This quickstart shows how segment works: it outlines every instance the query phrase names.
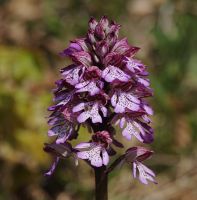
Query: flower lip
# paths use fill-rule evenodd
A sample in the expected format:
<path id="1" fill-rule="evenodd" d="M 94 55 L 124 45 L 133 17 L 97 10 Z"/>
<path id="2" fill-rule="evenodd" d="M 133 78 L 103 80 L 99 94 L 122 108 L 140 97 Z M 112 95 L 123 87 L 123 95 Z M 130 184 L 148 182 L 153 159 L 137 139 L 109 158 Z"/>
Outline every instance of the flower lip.
<path id="1" fill-rule="evenodd" d="M 97 167 L 101 167 L 103 165 L 107 165 L 109 161 L 109 156 L 105 148 L 101 145 L 97 143 L 93 142 L 89 143 L 82 143 L 78 144 L 75 148 L 78 150 L 82 150 L 77 152 L 77 156 L 78 158 L 88 160 L 92 166 Z"/>

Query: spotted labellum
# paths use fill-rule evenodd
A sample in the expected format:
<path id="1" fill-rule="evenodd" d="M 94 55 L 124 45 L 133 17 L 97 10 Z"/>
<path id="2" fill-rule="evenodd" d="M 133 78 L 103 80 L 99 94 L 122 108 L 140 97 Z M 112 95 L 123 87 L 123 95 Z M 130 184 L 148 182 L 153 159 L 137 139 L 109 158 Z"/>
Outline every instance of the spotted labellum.
<path id="1" fill-rule="evenodd" d="M 66 57 L 72 60 L 72 64 L 61 69 L 61 79 L 56 82 L 56 87 L 53 91 L 54 95 L 54 104 L 47 109 L 51 112 L 48 121 L 50 128 L 47 135 L 56 139 L 52 144 L 45 144 L 44 150 L 54 156 L 54 162 L 51 168 L 45 175 L 52 175 L 58 163 L 62 159 L 73 159 L 77 165 L 79 159 L 83 160 L 95 169 L 104 166 L 108 174 L 119 165 L 126 164 L 132 168 L 134 178 L 138 178 L 142 183 L 146 184 L 150 181 L 156 184 L 154 172 L 144 165 L 142 162 L 150 157 L 153 152 L 143 147 L 132 147 L 126 150 L 123 155 L 118 154 L 118 148 L 124 148 L 123 144 L 115 138 L 124 137 L 120 141 L 129 140 L 137 140 L 142 143 L 148 144 L 153 142 L 153 132 L 150 116 L 153 115 L 153 111 L 146 99 L 152 96 L 153 94 L 148 77 L 147 67 L 140 61 L 135 58 L 135 54 L 139 51 L 139 48 L 128 44 L 127 38 L 119 39 L 119 33 L 120 25 L 108 20 L 104 15 L 98 22 L 94 18 L 90 18 L 88 31 L 85 37 L 72 40 L 67 48 L 60 53 L 61 57 Z M 87 127 L 87 131 L 91 134 L 89 141 L 84 141 L 72 147 L 72 141 L 77 139 L 81 125 Z"/>

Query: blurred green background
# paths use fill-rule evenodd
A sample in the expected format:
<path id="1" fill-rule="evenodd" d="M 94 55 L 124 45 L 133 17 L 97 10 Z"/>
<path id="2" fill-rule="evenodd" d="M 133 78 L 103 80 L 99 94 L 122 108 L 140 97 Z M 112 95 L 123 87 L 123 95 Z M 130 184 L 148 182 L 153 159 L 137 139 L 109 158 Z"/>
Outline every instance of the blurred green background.
<path id="1" fill-rule="evenodd" d="M 100 0 L 0 0 L 0 200 L 93 200 L 94 174 L 82 161 L 77 169 L 71 161 L 61 162 L 54 176 L 47 178 L 42 175 L 48 168 L 52 159 L 42 151 L 43 143 L 49 140 L 46 135 L 48 127 L 46 123 L 47 107 L 52 104 L 52 94 L 51 90 L 54 86 L 54 81 L 59 78 L 58 70 L 67 64 L 67 60 L 59 57 L 58 53 L 67 46 L 70 40 L 76 37 L 83 37 L 87 30 L 87 23 L 90 16 L 95 16 L 98 20 L 102 15 L 106 15 L 122 25 L 121 37 L 128 37 L 131 44 L 141 47 L 138 57 L 150 67 L 152 85 L 155 95 L 151 102 L 155 110 L 155 114 L 153 118 L 153 125 L 155 129 L 155 142 L 150 146 L 156 153 L 147 164 L 156 171 L 159 185 L 152 185 L 144 186 L 131 177 L 131 170 L 125 166 L 115 171 L 110 175 L 109 190 L 109 200 L 197 200 L 197 122 L 197 111 L 196 107 L 197 93 L 197 0 L 114 0 L 110 1 Z"/>

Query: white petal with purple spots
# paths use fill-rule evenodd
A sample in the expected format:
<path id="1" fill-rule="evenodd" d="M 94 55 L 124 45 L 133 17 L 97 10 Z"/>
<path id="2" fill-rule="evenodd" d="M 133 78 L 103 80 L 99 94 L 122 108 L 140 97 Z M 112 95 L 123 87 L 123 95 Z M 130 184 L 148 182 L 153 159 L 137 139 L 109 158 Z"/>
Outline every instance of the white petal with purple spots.
<path id="1" fill-rule="evenodd" d="M 140 101 L 135 97 L 128 93 L 124 93 L 123 91 L 122 93 L 119 93 L 118 97 L 116 98 L 116 96 L 118 94 L 114 93 L 114 95 L 112 96 L 112 99 L 114 99 L 113 101 L 113 104 L 112 105 L 114 105 L 115 108 L 114 108 L 114 110 L 116 113 L 122 113 L 125 112 L 126 107 L 128 109 L 132 111 L 138 111 L 140 109 L 140 105 L 139 105 L 140 104 Z M 117 100 L 117 102 L 115 102 L 115 98 Z M 114 98 L 113 96 L 115 96 Z"/>
<path id="2" fill-rule="evenodd" d="M 92 147 L 90 147 L 90 149 L 86 151 L 82 151 L 77 153 L 78 158 L 85 159 L 89 160 L 91 164 L 92 165 L 96 167 L 101 167 L 103 165 L 103 161 L 101 157 L 101 155 L 102 147 L 97 145 L 92 145 Z"/>
<path id="3" fill-rule="evenodd" d="M 125 73 L 120 69 L 116 67 L 112 66 L 108 66 L 110 67 L 105 68 L 102 73 L 102 78 L 104 78 L 107 82 L 111 82 L 117 79 L 118 80 L 119 80 L 123 82 L 127 82 L 130 78 L 130 76 Z"/>

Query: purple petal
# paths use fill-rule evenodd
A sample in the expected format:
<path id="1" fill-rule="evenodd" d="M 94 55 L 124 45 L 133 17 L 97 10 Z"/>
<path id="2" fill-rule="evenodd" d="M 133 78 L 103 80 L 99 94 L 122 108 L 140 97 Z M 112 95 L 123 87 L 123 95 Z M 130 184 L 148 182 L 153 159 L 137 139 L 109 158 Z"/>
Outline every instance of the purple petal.
<path id="1" fill-rule="evenodd" d="M 91 96 L 98 94 L 100 92 L 100 88 L 98 88 L 95 82 L 91 81 L 85 81 L 85 82 L 78 84 L 74 87 L 79 88 L 81 88 L 76 91 L 77 92 L 89 92 Z"/>
<path id="2" fill-rule="evenodd" d="M 105 35 L 105 33 L 101 23 L 99 22 L 95 28 L 95 32 L 94 33 L 95 35 L 99 40 L 104 39 Z"/>
<path id="3" fill-rule="evenodd" d="M 48 120 L 48 124 L 51 126 L 55 126 L 60 124 L 64 122 L 64 119 L 60 117 L 53 117 L 55 118 L 51 118 Z"/>
<path id="4" fill-rule="evenodd" d="M 84 81 L 84 82 L 76 84 L 75 87 L 76 89 L 80 89 L 85 87 L 86 86 L 91 82 L 89 81 Z"/>
<path id="5" fill-rule="evenodd" d="M 118 66 L 122 61 L 122 56 L 114 52 L 109 52 L 111 53 L 108 53 L 105 57 L 103 62 L 105 66 L 113 65 L 114 66 Z"/>
<path id="6" fill-rule="evenodd" d="M 113 107 L 115 107 L 117 103 L 117 94 L 115 92 L 111 98 L 111 103 Z"/>
<path id="7" fill-rule="evenodd" d="M 150 169 L 146 166 L 142 164 L 140 165 L 143 165 L 144 172 L 145 171 L 152 176 L 155 177 L 155 173 Z"/>
<path id="8" fill-rule="evenodd" d="M 63 72 L 62 75 L 63 76 L 65 81 L 70 84 L 73 85 L 75 85 L 80 81 L 82 74 L 83 76 L 84 68 L 80 67 L 76 67 L 76 68 Z"/>
<path id="9" fill-rule="evenodd" d="M 88 118 L 92 118 L 91 119 L 93 123 L 98 123 L 98 122 L 102 123 L 102 119 L 98 111 L 98 103 L 95 103 L 92 107 L 85 111 L 80 114 L 77 118 L 78 122 L 83 123 L 81 122 L 85 122 Z M 78 110 L 78 106 L 76 109 L 74 106 L 74 113 L 77 109 L 77 111 L 81 110 L 81 107 L 79 106 L 80 107 Z"/>
<path id="10" fill-rule="evenodd" d="M 106 150 L 104 148 L 102 151 L 103 164 L 106 165 L 109 163 L 109 156 Z"/>
<path id="11" fill-rule="evenodd" d="M 136 178 L 137 176 L 137 166 L 135 162 L 133 162 L 133 177 Z"/>
<path id="12" fill-rule="evenodd" d="M 120 25 L 113 22 L 112 22 L 110 27 L 106 30 L 106 32 L 109 36 L 109 34 L 113 34 L 117 39 L 118 37 L 120 26 Z"/>
<path id="13" fill-rule="evenodd" d="M 148 79 L 142 78 L 138 78 L 137 81 L 146 87 L 150 86 L 150 81 Z"/>
<path id="14" fill-rule="evenodd" d="M 85 103 L 79 103 L 79 104 L 74 107 L 73 107 L 72 111 L 74 112 L 78 112 L 84 109 L 85 107 Z"/>
<path id="15" fill-rule="evenodd" d="M 131 58 L 126 57 L 126 65 L 127 69 L 131 71 L 133 73 L 139 72 L 143 72 L 145 70 L 145 66 L 139 61 Z"/>
<path id="16" fill-rule="evenodd" d="M 151 107 L 147 105 L 145 105 L 143 106 L 144 110 L 148 113 L 146 114 L 153 115 L 153 111 Z"/>
<path id="17" fill-rule="evenodd" d="M 90 116 L 90 114 L 87 110 L 86 112 L 82 112 L 77 118 L 78 122 L 81 123 L 85 122 Z"/>
<path id="18" fill-rule="evenodd" d="M 83 50 L 87 52 L 88 52 L 88 48 L 86 40 L 86 38 L 79 38 L 81 39 L 77 39 L 73 41 L 78 44 L 82 49 Z"/>
<path id="19" fill-rule="evenodd" d="M 107 53 L 109 50 L 108 43 L 107 45 L 106 41 L 102 41 L 104 42 L 99 43 L 98 48 L 97 46 L 96 50 L 99 56 L 104 57 Z"/>
<path id="20" fill-rule="evenodd" d="M 94 104 L 90 112 L 90 115 L 93 123 L 98 123 L 98 122 L 102 123 L 102 119 L 98 111 L 98 104 Z"/>
<path id="21" fill-rule="evenodd" d="M 100 106 L 102 112 L 104 117 L 107 117 L 107 108 L 103 106 Z"/>
<path id="22" fill-rule="evenodd" d="M 57 106 L 62 105 L 64 106 L 65 105 L 73 98 L 73 93 L 67 93 L 67 95 L 64 99 L 64 100 L 59 102 L 57 105 Z"/>
<path id="23" fill-rule="evenodd" d="M 135 103 L 139 104 L 140 102 L 140 100 L 138 98 L 131 94 L 127 94 L 126 97 L 126 98 Z"/>
<path id="24" fill-rule="evenodd" d="M 79 51 L 81 52 L 74 52 L 72 55 L 73 61 L 79 64 L 83 64 L 81 65 L 86 66 L 88 67 L 91 66 L 92 60 L 90 54 L 84 51 Z"/>
<path id="25" fill-rule="evenodd" d="M 75 49 L 77 51 L 81 51 L 82 49 L 80 45 L 74 42 L 71 42 L 69 47 Z"/>
<path id="26" fill-rule="evenodd" d="M 120 128 L 123 128 L 126 120 L 125 119 L 123 116 L 120 121 Z"/>
<path id="27" fill-rule="evenodd" d="M 91 143 L 90 143 L 85 142 L 81 143 L 75 146 L 75 149 L 79 149 L 88 148 L 91 146 Z"/>
<path id="28" fill-rule="evenodd" d="M 154 172 L 141 163 L 139 162 L 136 163 L 136 164 L 139 171 L 139 180 L 144 184 L 148 184 L 148 180 L 153 182 L 156 183 L 155 179 L 154 178 L 155 175 Z"/>
<path id="29" fill-rule="evenodd" d="M 112 52 L 116 52 L 120 54 L 123 54 L 127 52 L 130 48 L 130 47 L 126 38 L 124 38 L 122 39 L 117 42 L 116 43 L 112 49 Z"/>
<path id="30" fill-rule="evenodd" d="M 142 118 L 146 123 L 150 123 L 151 121 L 151 120 L 147 115 L 143 115 Z"/>
<path id="31" fill-rule="evenodd" d="M 89 21 L 89 28 L 93 30 L 95 30 L 96 25 L 97 27 L 98 22 L 93 18 L 92 17 Z"/>
<path id="32" fill-rule="evenodd" d="M 56 168 L 60 158 L 58 157 L 56 157 L 55 160 L 52 165 L 49 171 L 44 174 L 47 176 L 51 176 L 54 172 Z"/>
<path id="33" fill-rule="evenodd" d="M 107 17 L 105 16 L 103 16 L 100 21 L 99 23 L 100 23 L 104 30 L 106 30 L 107 29 L 109 25 L 109 21 Z"/>
<path id="34" fill-rule="evenodd" d="M 128 122 L 126 128 L 123 130 L 122 134 L 126 139 L 131 140 L 133 134 L 140 142 L 143 142 L 143 139 L 140 134 L 139 130 L 136 129 L 134 125 L 130 122 Z"/>
<path id="35" fill-rule="evenodd" d="M 143 142 L 145 143 L 149 143 L 153 142 L 153 130 L 150 126 L 145 123 L 143 123 L 139 121 L 138 122 L 138 123 L 134 121 L 133 124 L 137 129 L 140 133 L 141 137 L 143 138 Z"/>
<path id="36" fill-rule="evenodd" d="M 118 98 L 118 102 L 115 107 L 114 111 L 117 113 L 121 113 L 125 112 L 125 110 L 126 108 L 133 111 L 138 111 L 140 108 L 139 104 L 132 101 L 140 102 L 134 97 L 131 97 L 133 96 L 127 93 L 123 93 L 123 92 L 119 94 Z"/>
<path id="37" fill-rule="evenodd" d="M 69 125 L 66 124 L 62 125 L 58 125 L 51 128 L 48 132 L 48 136 L 53 136 L 61 134 L 67 132 L 68 126 Z"/>
<path id="38" fill-rule="evenodd" d="M 125 107 L 124 107 L 120 104 L 118 103 L 115 108 L 114 111 L 116 113 L 121 113 L 125 112 Z"/>
<path id="39" fill-rule="evenodd" d="M 75 42 L 71 42 L 68 48 L 67 48 L 62 52 L 60 52 L 60 55 L 63 56 L 68 56 L 72 55 L 72 53 L 80 51 L 82 51 L 82 49 L 80 45 Z"/>
<path id="40" fill-rule="evenodd" d="M 125 158 L 128 163 L 131 163 L 135 161 L 139 161 L 140 162 L 145 160 L 149 158 L 153 153 L 153 152 L 143 147 L 132 147 L 128 149 L 127 150 L 125 154 Z"/>
<path id="41" fill-rule="evenodd" d="M 132 138 L 133 133 L 132 135 L 128 127 L 127 127 L 123 130 L 122 134 L 127 140 L 131 140 Z"/>
<path id="42" fill-rule="evenodd" d="M 77 157 L 81 159 L 89 159 L 89 152 L 87 151 L 83 151 L 81 152 L 77 152 Z"/>
<path id="43" fill-rule="evenodd" d="M 91 117 L 93 123 L 102 123 L 102 119 L 100 115 L 98 114 L 96 114 Z"/>
<path id="44" fill-rule="evenodd" d="M 96 39 L 94 35 L 94 31 L 90 30 L 89 30 L 87 34 L 87 35 L 89 42 L 93 44 L 96 43 Z"/>
<path id="45" fill-rule="evenodd" d="M 65 134 L 60 134 L 57 139 L 56 142 L 58 144 L 63 143 L 68 139 L 71 134 L 71 131 L 69 134 L 63 133 Z"/>

